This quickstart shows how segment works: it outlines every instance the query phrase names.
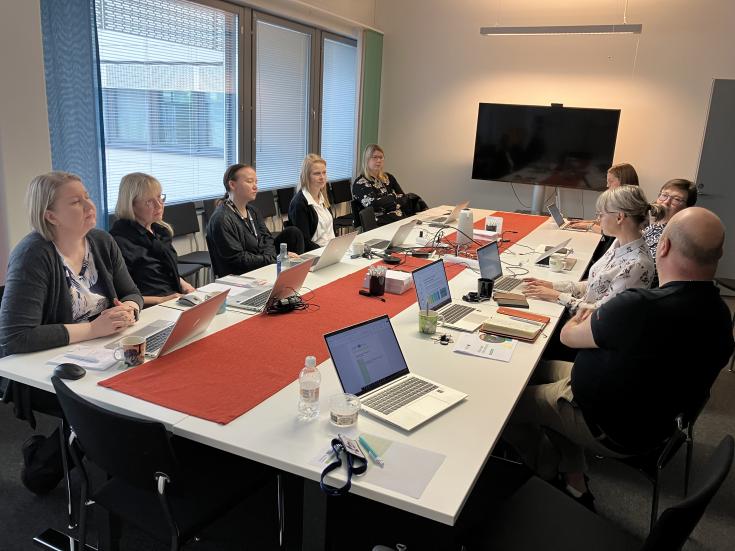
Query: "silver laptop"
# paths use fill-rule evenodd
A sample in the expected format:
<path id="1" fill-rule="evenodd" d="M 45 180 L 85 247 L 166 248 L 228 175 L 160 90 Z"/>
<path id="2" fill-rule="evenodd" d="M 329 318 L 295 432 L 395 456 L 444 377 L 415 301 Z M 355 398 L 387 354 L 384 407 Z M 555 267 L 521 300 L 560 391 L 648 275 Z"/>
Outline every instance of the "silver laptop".
<path id="1" fill-rule="evenodd" d="M 499 252 L 497 240 L 477 249 L 477 256 L 480 272 L 480 277 L 494 280 L 493 289 L 508 292 L 513 290 L 514 288 L 523 283 L 521 279 L 503 275 L 502 265 Z"/>
<path id="2" fill-rule="evenodd" d="M 554 254 L 566 248 L 566 246 L 571 240 L 571 238 L 562 242 L 555 246 L 549 248 L 543 253 L 534 261 L 536 265 L 548 266 L 549 262 L 549 258 Z M 569 251 L 567 249 L 567 254 Z"/>
<path id="3" fill-rule="evenodd" d="M 183 343 L 206 330 L 228 296 L 229 290 L 226 290 L 182 312 L 176 321 L 164 320 L 157 320 L 132 333 L 123 336 L 138 336 L 146 338 L 146 357 L 154 358 L 165 354 L 173 350 Z M 107 344 L 105 348 L 117 348 L 120 338 Z"/>
<path id="4" fill-rule="evenodd" d="M 463 400 L 468 395 L 417 375 L 411 374 L 387 314 L 328 334 L 324 337 L 344 392 L 360 397 L 362 410 L 408 431 L 413 429 Z"/>
<path id="5" fill-rule="evenodd" d="M 388 250 L 399 246 L 403 244 L 416 224 L 418 220 L 413 220 L 400 226 L 396 231 L 391 240 L 387 240 L 373 239 L 365 242 L 365 246 L 372 249 L 383 250 Z"/>
<path id="6" fill-rule="evenodd" d="M 440 225 L 446 225 L 451 223 L 457 220 L 461 211 L 469 206 L 469 201 L 466 201 L 455 206 L 451 212 L 445 217 L 439 217 L 431 218 L 424 220 L 425 223 Z"/>
<path id="7" fill-rule="evenodd" d="M 444 319 L 443 326 L 458 330 L 472 332 L 478 329 L 488 316 L 480 313 L 474 308 L 460 303 L 452 302 L 451 295 L 443 261 L 438 260 L 413 271 L 412 274 L 419 307 L 424 309 L 429 308 L 438 312 Z"/>
<path id="8" fill-rule="evenodd" d="M 233 295 L 227 300 L 227 306 L 256 313 L 264 311 L 266 307 L 273 302 L 296 294 L 303 284 L 313 263 L 313 259 L 309 259 L 280 272 L 273 286 L 264 286 L 248 289 L 240 293 Z"/>
<path id="9" fill-rule="evenodd" d="M 312 259 L 314 262 L 310 270 L 313 272 L 334 264 L 340 262 L 351 245 L 358 232 L 351 232 L 351 233 L 336 237 L 330 240 L 321 255 L 303 254 L 298 258 L 303 261 Z"/>
<path id="10" fill-rule="evenodd" d="M 552 204 L 547 209 L 551 216 L 558 225 L 559 229 L 571 231 L 575 231 L 586 232 L 590 230 L 591 226 L 584 228 L 579 228 L 571 227 L 569 225 L 579 221 L 569 221 L 565 220 L 565 219 L 556 205 Z"/>

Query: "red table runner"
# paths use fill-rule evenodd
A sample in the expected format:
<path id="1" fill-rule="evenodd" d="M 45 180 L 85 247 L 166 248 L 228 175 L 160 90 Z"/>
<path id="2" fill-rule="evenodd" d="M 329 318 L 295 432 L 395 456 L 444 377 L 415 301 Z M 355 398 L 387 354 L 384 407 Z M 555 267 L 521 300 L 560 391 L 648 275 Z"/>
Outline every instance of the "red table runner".
<path id="1" fill-rule="evenodd" d="M 329 357 L 323 337 L 325 333 L 384 314 L 394 316 L 417 301 L 413 289 L 401 295 L 386 294 L 384 302 L 376 298 L 359 295 L 366 269 L 361 269 L 304 295 L 310 305 L 309 309 L 284 315 L 259 315 L 249 318 L 176 351 L 100 382 L 101 385 L 162 406 L 218 423 L 226 424 L 259 404 L 292 382 L 303 366 L 305 355 L 315 355 L 318 364 Z M 520 240 L 547 218 L 503 213 L 504 227 L 519 232 L 514 236 Z M 426 264 L 426 260 L 409 257 L 405 264 L 389 268 L 407 270 Z M 450 264 L 445 269 L 450 280 L 465 267 Z M 294 409 L 297 398 L 294 394 Z"/>

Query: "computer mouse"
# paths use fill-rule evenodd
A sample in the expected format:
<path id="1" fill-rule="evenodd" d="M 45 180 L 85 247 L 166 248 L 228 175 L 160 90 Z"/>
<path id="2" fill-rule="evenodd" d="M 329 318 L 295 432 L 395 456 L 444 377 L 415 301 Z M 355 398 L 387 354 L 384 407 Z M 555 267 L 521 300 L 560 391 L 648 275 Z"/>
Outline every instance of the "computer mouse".
<path id="1" fill-rule="evenodd" d="M 185 306 L 195 306 L 201 303 L 204 300 L 194 293 L 190 293 L 180 297 L 177 301 L 178 304 Z"/>
<path id="2" fill-rule="evenodd" d="M 81 378 L 86 375 L 86 370 L 82 367 L 76 364 L 72 363 L 61 363 L 56 366 L 54 370 L 55 375 L 62 379 L 72 380 L 76 380 Z"/>

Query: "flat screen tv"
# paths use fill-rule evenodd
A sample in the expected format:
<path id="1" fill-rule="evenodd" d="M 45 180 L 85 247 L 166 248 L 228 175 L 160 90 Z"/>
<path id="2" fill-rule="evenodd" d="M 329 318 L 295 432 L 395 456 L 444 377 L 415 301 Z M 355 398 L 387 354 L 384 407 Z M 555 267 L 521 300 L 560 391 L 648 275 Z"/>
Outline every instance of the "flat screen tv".
<path id="1" fill-rule="evenodd" d="M 604 190 L 606 186 L 606 173 L 613 160 L 620 114 L 620 110 L 566 107 L 480 103 L 479 107 L 472 175 L 473 179 L 563 187 L 590 190 Z"/>

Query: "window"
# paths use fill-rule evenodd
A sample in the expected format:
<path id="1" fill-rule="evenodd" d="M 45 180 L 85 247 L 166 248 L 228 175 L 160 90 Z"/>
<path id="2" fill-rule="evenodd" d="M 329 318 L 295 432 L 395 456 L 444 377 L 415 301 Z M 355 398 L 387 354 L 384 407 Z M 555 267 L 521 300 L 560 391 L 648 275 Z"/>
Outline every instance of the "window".
<path id="1" fill-rule="evenodd" d="M 352 179 L 355 159 L 357 84 L 357 49 L 355 41 L 328 36 L 323 39 L 322 72 L 321 154 L 328 164 L 328 175 L 330 180 Z"/>
<path id="2" fill-rule="evenodd" d="M 104 125 L 108 208 L 115 209 L 121 176 L 134 171 L 148 172 L 160 181 L 169 200 L 174 202 L 221 195 L 221 177 L 227 166 L 237 160 L 237 87 L 238 13 L 182 0 L 95 0 L 98 37 Z"/>
<path id="3" fill-rule="evenodd" d="M 255 23 L 256 43 L 255 98 L 255 159 L 260 189 L 271 189 L 294 186 L 298 182 L 302 161 L 309 151 L 310 109 L 311 32 L 286 23 L 275 23 L 273 18 L 258 15 Z"/>

